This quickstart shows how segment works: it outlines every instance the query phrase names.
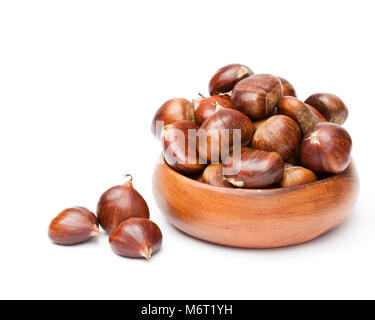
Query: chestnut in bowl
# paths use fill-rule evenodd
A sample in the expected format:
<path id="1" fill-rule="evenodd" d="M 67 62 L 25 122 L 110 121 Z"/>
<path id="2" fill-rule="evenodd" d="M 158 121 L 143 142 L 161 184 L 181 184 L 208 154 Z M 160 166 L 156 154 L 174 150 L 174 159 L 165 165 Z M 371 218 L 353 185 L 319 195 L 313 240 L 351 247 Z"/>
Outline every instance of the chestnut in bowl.
<path id="1" fill-rule="evenodd" d="M 297 153 L 302 136 L 300 127 L 292 118 L 282 115 L 276 115 L 271 117 L 258 127 L 254 134 L 251 144 L 252 148 L 268 151 L 278 152 L 285 161 L 293 157 L 293 155 Z"/>
<path id="2" fill-rule="evenodd" d="M 284 173 L 282 178 L 280 182 L 280 186 L 283 188 L 287 188 L 310 183 L 317 181 L 318 179 L 314 172 L 310 170 L 300 166 L 295 166 L 290 164 L 286 164 L 284 168 Z"/>
<path id="3" fill-rule="evenodd" d="M 233 187 L 233 185 L 224 179 L 223 174 L 223 168 L 221 163 L 214 163 L 216 164 L 211 164 L 205 168 L 201 177 L 201 182 L 203 182 L 214 186 L 223 187 Z"/>
<path id="4" fill-rule="evenodd" d="M 232 90 L 235 84 L 241 80 L 250 76 L 255 73 L 248 67 L 240 64 L 231 64 L 223 67 L 218 70 L 211 79 L 209 85 L 209 91 L 210 95 L 214 95 L 227 94 Z"/>
<path id="5" fill-rule="evenodd" d="M 201 159 L 205 159 L 209 162 L 217 162 L 228 155 L 237 141 L 235 141 L 236 133 L 240 133 L 238 147 L 247 145 L 251 140 L 253 134 L 252 123 L 250 119 L 245 115 L 237 110 L 225 108 L 218 106 L 216 112 L 212 115 L 201 125 L 200 130 L 199 144 L 198 148 Z M 240 130 L 237 132 L 234 130 Z"/>
<path id="6" fill-rule="evenodd" d="M 220 106 L 224 108 L 231 108 L 231 101 L 225 96 L 211 96 L 211 97 L 193 100 L 193 103 L 196 109 L 195 111 L 196 119 L 196 123 L 200 126 L 202 125 L 204 121 L 208 119 L 211 115 L 215 113 L 217 106 Z"/>
<path id="7" fill-rule="evenodd" d="M 324 93 L 318 93 L 312 95 L 306 99 L 305 103 L 312 106 L 323 115 L 324 118 L 329 121 L 340 125 L 344 123 L 348 116 L 348 108 L 341 99 L 337 96 L 332 94 Z"/>
<path id="8" fill-rule="evenodd" d="M 167 101 L 157 110 L 152 121 L 151 128 L 151 132 L 156 138 L 160 139 L 160 134 L 162 129 L 164 125 L 167 125 L 177 121 L 184 120 L 195 121 L 195 110 L 194 106 L 192 102 L 186 99 L 182 98 L 174 98 Z M 158 122 L 163 122 L 163 125 L 158 125 Z"/>
<path id="9" fill-rule="evenodd" d="M 321 113 L 315 108 L 307 104 L 305 104 L 309 111 L 313 113 L 319 120 L 319 122 L 327 122 L 327 121 Z"/>
<path id="10" fill-rule="evenodd" d="M 153 191 L 156 202 L 162 213 L 166 216 L 170 223 L 178 229 L 194 237 L 207 241 L 228 246 L 248 248 L 271 248 L 299 244 L 313 239 L 335 228 L 343 222 L 351 212 L 357 199 L 359 185 L 358 176 L 353 162 L 342 172 L 319 181 L 290 188 L 262 189 L 250 189 L 217 187 L 191 179 L 175 171 L 163 161 L 159 161 L 154 171 L 153 180 Z"/>
<path id="11" fill-rule="evenodd" d="M 186 120 L 181 120 L 168 125 L 164 126 L 161 135 L 163 153 L 167 163 L 176 170 L 185 174 L 194 175 L 203 171 L 206 165 L 200 161 L 199 155 L 197 151 L 198 139 L 197 133 L 198 127 L 194 122 Z"/>
<path id="12" fill-rule="evenodd" d="M 317 124 L 308 132 L 304 135 L 300 148 L 300 162 L 306 167 L 318 173 L 338 173 L 346 169 L 350 162 L 350 158 L 352 146 L 352 141 L 348 132 L 342 126 L 329 122 L 322 122 Z"/>
<path id="13" fill-rule="evenodd" d="M 284 96 L 279 100 L 277 108 L 277 113 L 281 115 L 285 115 L 292 118 L 294 120 L 299 124 L 304 134 L 313 127 L 317 123 L 322 121 L 326 121 L 324 118 L 317 110 L 294 97 Z"/>
<path id="14" fill-rule="evenodd" d="M 292 84 L 287 80 L 281 77 L 279 77 L 280 80 L 282 85 L 283 91 L 283 96 L 291 96 L 296 97 L 296 92 Z"/>
<path id="15" fill-rule="evenodd" d="M 280 181 L 283 175 L 284 165 L 282 158 L 277 152 L 269 152 L 248 148 L 242 148 L 240 152 L 230 155 L 223 164 L 223 168 L 228 170 L 222 172 L 226 181 L 227 181 L 236 187 L 243 188 L 262 188 L 274 185 Z"/>
<path id="16" fill-rule="evenodd" d="M 268 74 L 257 74 L 247 78 L 246 78 L 237 83 L 233 89 L 232 96 L 231 95 L 232 108 L 236 109 L 247 115 L 252 119 L 261 119 L 266 117 L 271 114 L 283 94 L 281 82 L 279 78 Z"/>

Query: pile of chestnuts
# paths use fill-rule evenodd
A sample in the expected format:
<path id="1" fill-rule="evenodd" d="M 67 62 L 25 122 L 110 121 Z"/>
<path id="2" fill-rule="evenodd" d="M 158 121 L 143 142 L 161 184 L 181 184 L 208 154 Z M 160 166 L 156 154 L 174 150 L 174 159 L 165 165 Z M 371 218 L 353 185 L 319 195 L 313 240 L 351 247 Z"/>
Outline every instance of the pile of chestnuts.
<path id="1" fill-rule="evenodd" d="M 50 225 L 48 234 L 50 239 L 57 244 L 64 245 L 73 245 L 85 242 L 100 234 L 99 225 L 109 234 L 109 242 L 113 251 L 119 255 L 127 257 L 150 259 L 151 255 L 160 249 L 162 241 L 162 234 L 158 226 L 149 219 L 149 209 L 147 204 L 143 197 L 134 189 L 131 175 L 125 175 L 128 179 L 123 185 L 115 186 L 109 189 L 102 194 L 97 207 L 97 216 L 86 208 L 82 207 L 76 207 L 65 209 L 56 217 L 52 221 Z"/>
<path id="2" fill-rule="evenodd" d="M 313 94 L 304 101 L 299 100 L 292 84 L 283 78 L 268 74 L 255 74 L 249 67 L 239 64 L 231 64 L 220 69 L 214 74 L 209 83 L 209 97 L 205 97 L 201 94 L 199 99 L 189 100 L 182 98 L 169 99 L 158 109 L 153 119 L 151 131 L 161 142 L 165 162 L 175 170 L 189 177 L 214 186 L 232 188 L 287 188 L 310 183 L 345 170 L 349 166 L 352 144 L 351 137 L 342 126 L 348 116 L 348 109 L 342 100 L 333 94 L 321 93 Z"/>

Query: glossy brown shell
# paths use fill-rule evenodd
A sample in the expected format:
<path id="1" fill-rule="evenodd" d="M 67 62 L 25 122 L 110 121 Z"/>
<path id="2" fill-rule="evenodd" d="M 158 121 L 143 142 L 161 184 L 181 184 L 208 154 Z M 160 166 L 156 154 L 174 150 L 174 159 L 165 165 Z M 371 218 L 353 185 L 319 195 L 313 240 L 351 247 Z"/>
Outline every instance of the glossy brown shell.
<path id="1" fill-rule="evenodd" d="M 232 108 L 236 109 L 247 115 L 252 119 L 261 119 L 266 117 L 271 114 L 273 110 L 282 96 L 282 86 L 279 78 L 268 74 L 256 74 L 237 83 L 233 90 L 231 98 Z"/>
<path id="2" fill-rule="evenodd" d="M 103 193 L 98 203 L 97 210 L 97 214 L 100 225 L 105 231 L 110 232 L 117 228 L 120 223 L 131 217 L 149 218 L 149 209 L 145 200 L 134 188 L 131 180 L 122 185 L 114 186 Z"/>
<path id="3" fill-rule="evenodd" d="M 211 79 L 209 85 L 209 89 L 210 95 L 214 95 L 223 94 L 227 93 L 231 91 L 235 85 L 237 83 L 241 80 L 250 76 L 254 74 L 252 70 L 248 67 L 240 64 L 231 64 L 223 67 L 216 71 L 215 75 Z"/>
<path id="4" fill-rule="evenodd" d="M 82 207 L 72 207 L 64 210 L 57 216 L 53 219 L 49 227 L 48 234 L 50 239 L 57 244 L 66 245 L 71 245 L 84 242 L 99 234 L 98 226 L 99 224 L 96 216 L 86 208 Z"/>
<path id="5" fill-rule="evenodd" d="M 148 259 L 161 248 L 162 240 L 162 233 L 158 226 L 153 222 L 147 219 L 141 218 L 130 218 L 123 222 L 110 234 L 109 241 L 111 248 L 116 254 L 127 257 L 138 258 L 144 258 Z"/>
<path id="6" fill-rule="evenodd" d="M 280 80 L 282 85 L 283 91 L 283 96 L 291 96 L 296 97 L 296 93 L 295 89 L 291 83 L 287 80 L 281 77 L 279 77 Z"/>

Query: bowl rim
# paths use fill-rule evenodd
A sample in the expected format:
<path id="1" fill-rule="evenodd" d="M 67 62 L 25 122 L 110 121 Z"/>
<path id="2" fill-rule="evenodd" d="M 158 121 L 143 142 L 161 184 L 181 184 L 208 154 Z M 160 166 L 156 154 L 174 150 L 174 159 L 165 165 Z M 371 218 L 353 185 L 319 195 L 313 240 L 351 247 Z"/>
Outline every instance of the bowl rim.
<path id="1" fill-rule="evenodd" d="M 167 164 L 163 155 L 161 155 L 161 162 L 160 159 L 158 165 L 161 165 L 167 168 L 168 172 L 173 175 L 176 175 L 189 183 L 191 183 L 207 190 L 216 191 L 232 194 L 243 195 L 248 195 L 263 194 L 263 195 L 279 193 L 280 194 L 306 189 L 312 186 L 324 184 L 344 177 L 348 172 L 352 170 L 353 165 L 353 159 L 350 160 L 349 164 L 345 170 L 341 172 L 319 180 L 306 184 L 292 187 L 280 188 L 282 187 L 276 188 L 259 189 L 231 188 L 213 186 L 184 175 L 181 173 L 175 170 Z"/>

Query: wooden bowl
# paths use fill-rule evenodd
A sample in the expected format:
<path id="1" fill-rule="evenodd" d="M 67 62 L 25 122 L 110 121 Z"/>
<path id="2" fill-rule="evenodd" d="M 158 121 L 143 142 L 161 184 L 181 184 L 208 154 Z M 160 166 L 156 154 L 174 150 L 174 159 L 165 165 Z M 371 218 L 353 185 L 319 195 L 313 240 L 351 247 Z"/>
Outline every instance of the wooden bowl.
<path id="1" fill-rule="evenodd" d="M 342 223 L 352 210 L 358 195 L 359 185 L 357 173 L 353 163 L 343 172 L 325 179 L 306 185 L 289 188 L 265 189 L 261 190 L 249 189 L 238 189 L 215 187 L 186 177 L 170 168 L 162 158 L 155 168 L 153 179 L 153 190 L 156 201 L 160 209 L 166 216 L 172 225 L 191 236 L 207 241 L 223 245 L 248 248 L 269 248 L 286 246 L 302 243 L 313 239 L 333 229 Z"/>

